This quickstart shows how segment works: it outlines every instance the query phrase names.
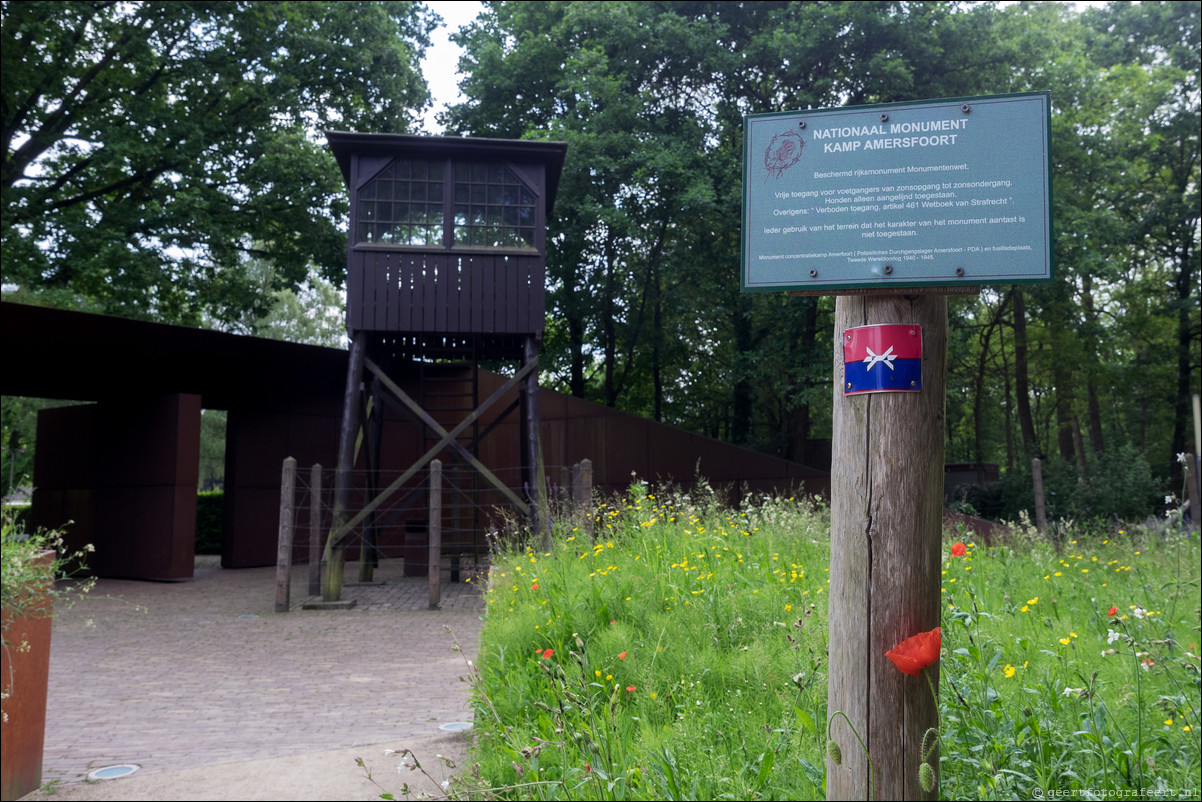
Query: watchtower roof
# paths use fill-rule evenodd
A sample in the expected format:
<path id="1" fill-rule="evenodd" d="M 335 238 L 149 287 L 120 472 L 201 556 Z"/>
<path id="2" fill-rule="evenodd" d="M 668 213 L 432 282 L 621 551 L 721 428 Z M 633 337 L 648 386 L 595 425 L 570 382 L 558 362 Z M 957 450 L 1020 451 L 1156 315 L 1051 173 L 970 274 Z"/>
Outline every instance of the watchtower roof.
<path id="1" fill-rule="evenodd" d="M 485 158 L 492 160 L 538 161 L 546 165 L 546 207 L 549 211 L 553 206 L 568 145 L 564 142 L 477 137 L 460 137 L 326 131 L 325 135 L 345 180 L 350 183 L 352 155 L 392 155 L 402 151 L 423 158 L 449 158 L 453 160 L 466 160 Z"/>

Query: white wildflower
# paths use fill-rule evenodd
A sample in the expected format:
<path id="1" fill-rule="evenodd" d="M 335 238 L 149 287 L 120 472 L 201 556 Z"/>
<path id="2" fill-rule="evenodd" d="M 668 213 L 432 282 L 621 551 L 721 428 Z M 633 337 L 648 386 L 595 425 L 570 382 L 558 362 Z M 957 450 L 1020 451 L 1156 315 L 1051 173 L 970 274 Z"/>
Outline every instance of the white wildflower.
<path id="1" fill-rule="evenodd" d="M 1180 452 L 1176 454 L 1176 459 L 1178 463 L 1183 465 L 1187 463 L 1187 454 L 1183 452 Z"/>
<path id="2" fill-rule="evenodd" d="M 1108 630 L 1108 635 L 1107 640 L 1108 644 L 1112 644 L 1123 636 L 1120 633 L 1113 630 Z"/>

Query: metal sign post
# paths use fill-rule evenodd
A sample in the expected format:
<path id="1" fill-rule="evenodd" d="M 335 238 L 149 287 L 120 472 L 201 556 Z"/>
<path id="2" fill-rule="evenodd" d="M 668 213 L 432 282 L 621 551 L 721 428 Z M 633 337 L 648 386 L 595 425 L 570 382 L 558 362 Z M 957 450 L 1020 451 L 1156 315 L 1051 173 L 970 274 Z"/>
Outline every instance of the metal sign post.
<path id="1" fill-rule="evenodd" d="M 833 744 L 826 769 L 829 799 L 937 799 L 939 756 L 926 735 L 938 725 L 938 650 L 933 648 L 939 626 L 948 294 L 976 293 L 980 286 L 1051 280 L 1050 99 L 1047 92 L 755 115 L 745 118 L 741 289 L 836 296 L 829 633 L 828 731 Z M 925 659 L 897 664 L 885 655 L 906 640 L 924 634 Z"/>

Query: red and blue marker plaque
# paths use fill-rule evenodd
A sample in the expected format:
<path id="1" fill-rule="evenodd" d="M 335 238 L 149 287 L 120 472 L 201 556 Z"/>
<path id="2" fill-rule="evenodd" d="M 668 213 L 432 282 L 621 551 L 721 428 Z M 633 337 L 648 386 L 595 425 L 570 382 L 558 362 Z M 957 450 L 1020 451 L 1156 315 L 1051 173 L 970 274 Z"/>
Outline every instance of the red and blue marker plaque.
<path id="1" fill-rule="evenodd" d="M 876 392 L 917 391 L 921 389 L 922 336 L 920 326 L 907 324 L 880 324 L 845 329 L 843 336 L 843 348 L 845 368 L 844 395 Z"/>

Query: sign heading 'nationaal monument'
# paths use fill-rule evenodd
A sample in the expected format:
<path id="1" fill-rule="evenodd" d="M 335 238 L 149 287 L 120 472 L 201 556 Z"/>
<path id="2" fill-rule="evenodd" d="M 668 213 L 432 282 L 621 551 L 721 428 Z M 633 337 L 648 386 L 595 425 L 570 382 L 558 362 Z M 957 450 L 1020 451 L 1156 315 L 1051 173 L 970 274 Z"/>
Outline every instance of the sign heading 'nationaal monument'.
<path id="1" fill-rule="evenodd" d="M 777 291 L 972 285 L 1045 281 L 1051 279 L 1050 174 L 1050 99 L 1047 92 L 753 115 L 745 117 L 741 283 L 744 290 Z"/>

